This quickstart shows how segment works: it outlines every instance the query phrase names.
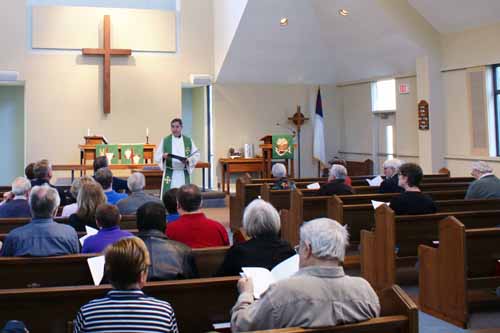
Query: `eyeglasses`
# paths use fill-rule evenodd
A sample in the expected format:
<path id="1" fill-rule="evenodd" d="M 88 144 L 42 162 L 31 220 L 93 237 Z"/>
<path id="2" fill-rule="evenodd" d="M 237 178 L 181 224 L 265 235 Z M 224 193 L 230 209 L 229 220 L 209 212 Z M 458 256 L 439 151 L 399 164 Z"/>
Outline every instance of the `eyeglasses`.
<path id="1" fill-rule="evenodd" d="M 297 245 L 295 246 L 294 247 L 294 251 L 298 254 L 299 254 L 300 246 L 301 245 Z"/>

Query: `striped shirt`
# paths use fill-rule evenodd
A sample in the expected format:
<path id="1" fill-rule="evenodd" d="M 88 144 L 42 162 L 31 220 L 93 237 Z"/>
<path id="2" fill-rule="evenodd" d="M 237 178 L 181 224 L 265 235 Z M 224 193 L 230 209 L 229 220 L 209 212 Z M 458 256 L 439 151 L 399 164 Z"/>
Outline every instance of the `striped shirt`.
<path id="1" fill-rule="evenodd" d="M 169 303 L 161 300 L 146 296 L 141 290 L 110 290 L 104 298 L 92 300 L 81 308 L 77 315 L 73 333 L 104 332 L 131 332 L 178 333 L 177 325 L 174 312 Z"/>

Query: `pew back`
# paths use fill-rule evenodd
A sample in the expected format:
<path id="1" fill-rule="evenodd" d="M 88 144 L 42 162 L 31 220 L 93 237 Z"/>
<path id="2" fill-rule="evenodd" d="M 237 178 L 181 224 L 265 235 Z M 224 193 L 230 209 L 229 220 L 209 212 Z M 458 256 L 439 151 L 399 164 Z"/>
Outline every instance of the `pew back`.
<path id="1" fill-rule="evenodd" d="M 226 322 L 230 320 L 230 310 L 237 298 L 236 285 L 239 277 L 223 277 L 221 278 L 212 278 L 156 282 L 148 282 L 143 290 L 147 295 L 167 301 L 171 304 L 175 312 L 178 325 L 180 332 L 205 332 L 213 329 L 212 324 L 216 322 Z M 110 285 L 97 286 L 90 286 L 40 288 L 28 289 L 14 289 L 0 290 L 0 322 L 4 322 L 13 318 L 24 321 L 32 332 L 66 333 L 69 322 L 73 321 L 80 307 L 95 298 L 103 297 L 110 289 Z"/>

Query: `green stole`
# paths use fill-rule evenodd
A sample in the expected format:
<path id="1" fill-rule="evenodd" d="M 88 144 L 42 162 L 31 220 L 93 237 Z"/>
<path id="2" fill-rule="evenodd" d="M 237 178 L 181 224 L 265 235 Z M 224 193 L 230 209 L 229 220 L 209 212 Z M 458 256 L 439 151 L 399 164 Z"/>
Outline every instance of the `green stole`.
<path id="1" fill-rule="evenodd" d="M 172 158 L 166 158 L 164 168 L 164 173 L 162 185 L 161 198 L 164 192 L 170 190 L 172 179 L 173 172 L 172 163 Z M 184 151 L 185 157 L 189 157 L 191 153 L 192 147 L 192 142 L 190 138 L 186 136 L 182 135 L 184 146 Z M 163 145 L 163 153 L 172 153 L 172 135 L 169 135 L 164 138 Z M 185 167 L 184 170 L 185 184 L 190 184 L 190 176 L 188 171 Z"/>

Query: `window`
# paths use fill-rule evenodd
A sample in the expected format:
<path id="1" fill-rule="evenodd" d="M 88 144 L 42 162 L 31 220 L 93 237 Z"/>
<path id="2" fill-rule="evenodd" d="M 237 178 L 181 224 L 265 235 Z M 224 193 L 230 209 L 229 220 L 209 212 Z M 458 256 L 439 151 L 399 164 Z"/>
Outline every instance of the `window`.
<path id="1" fill-rule="evenodd" d="M 500 64 L 492 66 L 493 88 L 493 94 L 495 117 L 496 138 L 497 156 L 500 156 L 500 133 L 499 129 L 500 121 Z"/>
<path id="2" fill-rule="evenodd" d="M 396 83 L 395 79 L 390 79 L 388 80 L 382 80 L 374 82 L 371 87 L 372 93 L 372 111 L 396 111 Z"/>

